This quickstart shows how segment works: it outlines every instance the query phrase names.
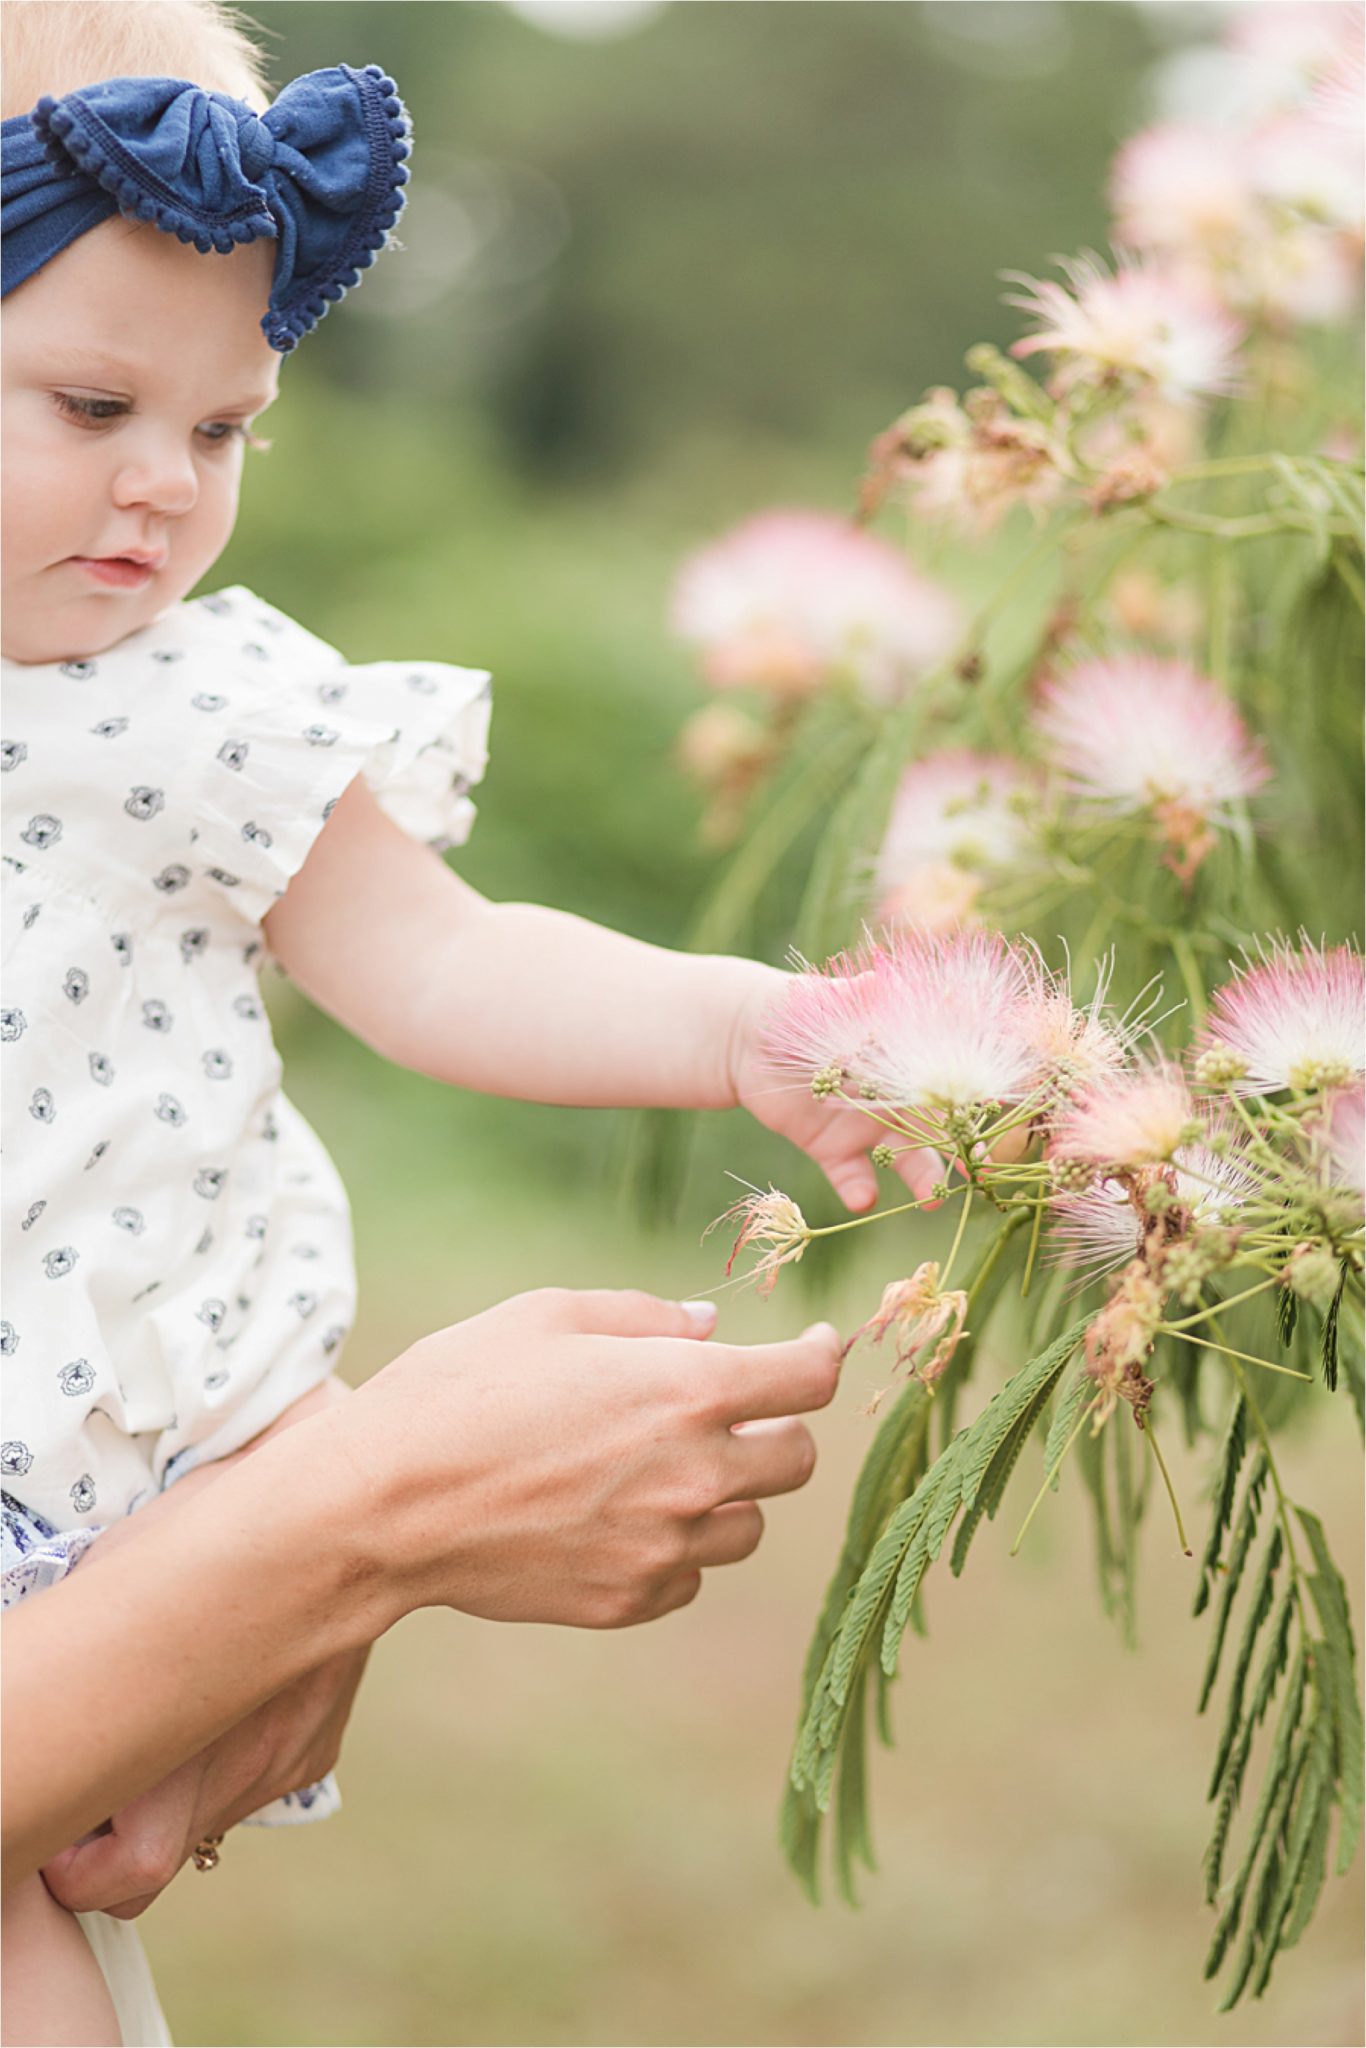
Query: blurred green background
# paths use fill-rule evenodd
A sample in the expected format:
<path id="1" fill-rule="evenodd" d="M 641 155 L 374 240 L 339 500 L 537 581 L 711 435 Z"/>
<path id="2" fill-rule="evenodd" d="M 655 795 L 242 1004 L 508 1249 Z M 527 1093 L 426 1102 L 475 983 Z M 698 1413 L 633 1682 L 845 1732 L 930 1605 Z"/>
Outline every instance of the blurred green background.
<path id="1" fill-rule="evenodd" d="M 607 25 L 471 0 L 308 0 L 255 6 L 276 83 L 317 64 L 378 61 L 396 76 L 415 116 L 417 176 L 403 243 L 286 366 L 269 454 L 252 459 L 240 528 L 211 584 L 243 581 L 359 660 L 422 654 L 495 671 L 493 757 L 461 873 L 492 897 L 546 901 L 662 942 L 679 942 L 712 866 L 671 742 L 701 693 L 663 627 L 671 574 L 689 547 L 770 503 L 849 506 L 867 440 L 930 383 L 957 381 L 966 346 L 1019 331 L 996 274 L 1105 240 L 1104 176 L 1114 147 L 1142 118 L 1153 59 L 1215 23 L 1213 7 L 828 1 L 625 9 Z M 1123 1652 L 1092 1597 L 1089 1528 L 1067 1488 L 1013 1564 L 999 1535 L 960 1585 L 929 1592 L 932 1641 L 908 1651 L 898 1753 L 877 1763 L 882 1873 L 861 1913 L 807 1907 L 780 1861 L 773 1829 L 803 1650 L 869 1430 L 870 1373 L 857 1367 L 819 1431 L 823 1465 L 805 1495 L 775 1506 L 761 1554 L 662 1627 L 606 1638 L 421 1615 L 378 1648 L 343 1760 L 344 1817 L 287 1835 L 237 1832 L 212 1883 L 183 1877 L 143 1926 L 180 2043 L 1336 2043 L 1362 2040 L 1359 1882 L 1340 1882 L 1264 2002 L 1218 2022 L 1200 1985 L 1202 1790 L 1212 1732 L 1192 1716 L 1202 1642 L 1187 1618 L 1190 1569 L 1158 1515 L 1148 1521 L 1142 1655 Z M 712 1119 L 676 1226 L 651 1233 L 623 1192 L 620 1120 L 467 1097 L 386 1067 L 275 979 L 270 992 L 291 1092 L 333 1149 L 354 1203 L 363 1307 L 344 1370 L 358 1380 L 419 1335 L 530 1284 L 628 1284 L 691 1295 L 721 1279 L 721 1255 L 699 1232 L 731 1198 L 723 1167 L 763 1181 L 784 1157 L 741 1119 Z M 723 1336 L 785 1336 L 818 1311 L 851 1328 L 885 1276 L 878 1247 L 807 1293 L 723 1297 Z M 1300 1434 L 1286 1456 L 1347 1562 L 1359 1555 L 1357 1452 L 1344 1412 Z M 967 591 L 981 570 L 953 556 L 927 564 Z"/>

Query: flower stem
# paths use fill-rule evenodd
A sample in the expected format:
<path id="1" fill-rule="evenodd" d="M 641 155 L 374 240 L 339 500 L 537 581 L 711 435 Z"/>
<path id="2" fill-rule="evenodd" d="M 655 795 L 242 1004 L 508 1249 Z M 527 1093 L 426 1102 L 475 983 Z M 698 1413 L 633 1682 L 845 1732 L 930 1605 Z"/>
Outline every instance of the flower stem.
<path id="1" fill-rule="evenodd" d="M 1167 1490 L 1174 1516 L 1179 1540 L 1183 1553 L 1188 1557 L 1193 1555 L 1186 1536 L 1179 1507 L 1170 1474 L 1157 1442 L 1150 1417 L 1145 1419 L 1145 1434 L 1155 1457 Z"/>
<path id="2" fill-rule="evenodd" d="M 1229 1308 L 1264 1292 L 1271 1287 L 1280 1284 L 1279 1275 L 1274 1275 L 1237 1295 L 1223 1299 L 1204 1308 L 1190 1316 L 1164 1326 L 1169 1333 L 1181 1332 L 1212 1318 Z"/>
<path id="3" fill-rule="evenodd" d="M 1078 1436 L 1097 1404 L 1098 1396 L 1084 1407 L 1073 1429 L 1045 1478 L 1010 1549 L 1009 1555 L 1013 1557 L 1017 1554 L 1037 1510 L 1058 1474 Z"/>
<path id="4" fill-rule="evenodd" d="M 973 1183 L 969 1180 L 966 1185 L 956 1233 L 945 1265 L 940 1283 L 941 1290 L 946 1290 L 953 1267 L 963 1240 L 974 1191 Z"/>
<path id="5" fill-rule="evenodd" d="M 1176 1337 L 1180 1341 L 1218 1352 L 1237 1360 L 1257 1365 L 1269 1370 L 1312 1384 L 1312 1375 L 1234 1349 L 1205 1335 L 1195 1337 L 1189 1336 L 1179 1329 L 1161 1323 L 1157 1327 L 1160 1333 Z"/>

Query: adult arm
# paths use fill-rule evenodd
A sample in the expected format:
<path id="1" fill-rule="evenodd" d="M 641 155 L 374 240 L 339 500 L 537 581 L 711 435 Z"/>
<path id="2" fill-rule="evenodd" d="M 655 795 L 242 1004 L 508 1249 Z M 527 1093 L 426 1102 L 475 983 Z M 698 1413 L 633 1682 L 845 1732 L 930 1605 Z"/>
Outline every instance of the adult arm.
<path id="1" fill-rule="evenodd" d="M 421 1340 L 342 1404 L 264 1446 L 218 1482 L 129 1535 L 116 1554 L 15 1609 L 5 1620 L 4 1881 L 9 1886 L 103 1822 L 303 1675 L 376 1639 L 408 1610 L 438 1604 L 497 1619 L 618 1627 L 653 1618 L 695 1597 L 703 1568 L 748 1556 L 762 1533 L 756 1500 L 803 1485 L 815 1461 L 810 1434 L 794 1417 L 832 1398 L 840 1341 L 825 1324 L 788 1343 L 743 1348 L 698 1343 L 699 1323 L 681 1307 L 642 1295 L 540 1290 Z"/>

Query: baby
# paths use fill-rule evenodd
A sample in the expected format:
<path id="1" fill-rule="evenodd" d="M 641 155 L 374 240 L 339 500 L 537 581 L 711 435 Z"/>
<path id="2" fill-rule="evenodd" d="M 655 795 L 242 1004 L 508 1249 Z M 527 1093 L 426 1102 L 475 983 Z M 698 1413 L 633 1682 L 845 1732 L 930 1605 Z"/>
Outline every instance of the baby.
<path id="1" fill-rule="evenodd" d="M 6 9 L 4 161 L 4 842 L 6 1137 L 5 1472 L 8 1599 L 32 1596 L 116 1541 L 124 1517 L 198 1483 L 329 1397 L 355 1299 L 346 1195 L 320 1142 L 286 1098 L 256 976 L 268 954 L 317 1002 L 386 1057 L 454 1085 L 569 1105 L 746 1106 L 813 1155 L 851 1208 L 876 1199 L 866 1120 L 774 1085 L 760 1058 L 761 1017 L 785 979 L 757 962 L 670 954 L 545 908 L 485 902 L 438 855 L 467 836 L 484 761 L 490 697 L 484 671 L 415 660 L 357 666 L 247 589 L 188 599 L 231 536 L 246 451 L 289 352 L 382 249 L 403 200 L 409 131 L 390 80 L 342 64 L 293 82 L 268 109 L 252 48 L 208 0 L 137 0 L 119 7 L 12 0 Z M 6 2039 L 166 2039 L 129 1924 L 88 1915 L 83 1934 L 35 1878 L 10 1901 Z M 315 1818 L 336 1804 L 330 1779 L 257 1818 Z"/>

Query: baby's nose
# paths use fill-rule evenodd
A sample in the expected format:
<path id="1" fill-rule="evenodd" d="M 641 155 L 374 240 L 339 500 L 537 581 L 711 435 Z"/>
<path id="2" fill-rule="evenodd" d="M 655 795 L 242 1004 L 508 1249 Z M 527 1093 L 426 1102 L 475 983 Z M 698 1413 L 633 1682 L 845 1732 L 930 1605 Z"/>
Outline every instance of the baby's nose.
<path id="1" fill-rule="evenodd" d="M 194 508 L 200 488 L 192 450 L 172 431 L 156 434 L 145 434 L 129 451 L 115 478 L 113 493 L 115 503 L 121 510 L 145 506 L 167 515 L 182 515 Z"/>

